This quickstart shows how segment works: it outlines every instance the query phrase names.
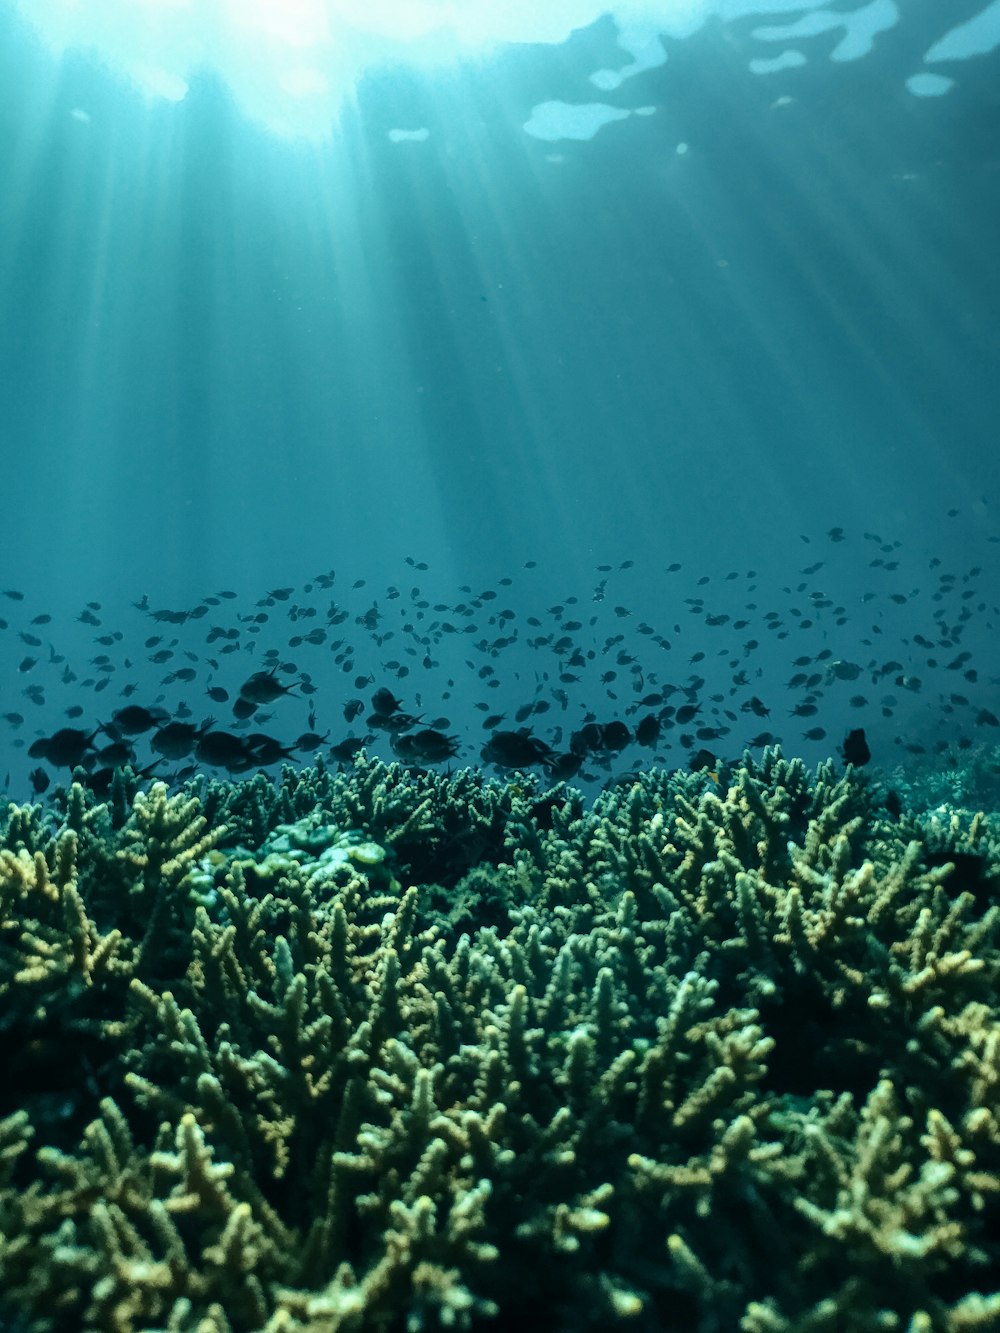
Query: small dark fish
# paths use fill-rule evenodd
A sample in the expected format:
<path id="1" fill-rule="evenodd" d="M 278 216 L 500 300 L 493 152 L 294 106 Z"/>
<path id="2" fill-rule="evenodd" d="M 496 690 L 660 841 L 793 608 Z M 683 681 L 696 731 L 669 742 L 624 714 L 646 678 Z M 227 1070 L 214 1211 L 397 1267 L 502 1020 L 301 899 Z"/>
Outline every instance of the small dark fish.
<path id="1" fill-rule="evenodd" d="M 289 760 L 295 757 L 295 750 L 291 747 L 284 747 L 277 739 L 262 733 L 250 733 L 245 738 L 246 749 L 251 752 L 254 760 L 260 767 L 269 767 L 281 760 Z"/>
<path id="2" fill-rule="evenodd" d="M 623 750 L 631 739 L 631 733 L 628 728 L 623 722 L 616 720 L 606 724 L 601 728 L 602 734 L 602 748 L 617 752 Z"/>
<path id="3" fill-rule="evenodd" d="M 364 704 L 362 700 L 358 699 L 352 699 L 344 706 L 343 715 L 346 722 L 350 723 L 364 711 Z"/>
<path id="4" fill-rule="evenodd" d="M 294 749 L 303 753 L 312 753 L 328 741 L 329 732 L 322 736 L 312 730 L 301 734 L 292 745 Z"/>
<path id="5" fill-rule="evenodd" d="M 401 708 L 401 702 L 395 698 L 391 692 L 385 687 L 381 687 L 372 694 L 371 705 L 375 713 L 387 718 Z"/>
<path id="6" fill-rule="evenodd" d="M 817 706 L 810 702 L 806 701 L 796 705 L 789 715 L 802 717 L 813 716 L 818 712 Z"/>
<path id="7" fill-rule="evenodd" d="M 330 753 L 333 758 L 343 763 L 350 763 L 354 757 L 365 745 L 365 739 L 349 737 L 330 748 Z"/>
<path id="8" fill-rule="evenodd" d="M 256 705 L 270 703 L 283 696 L 293 692 L 295 685 L 287 686 L 277 679 L 277 665 L 269 671 L 257 671 L 240 686 L 239 695 L 242 700 Z"/>
<path id="9" fill-rule="evenodd" d="M 714 771 L 717 766 L 717 761 L 715 755 L 706 749 L 699 749 L 690 757 L 688 766 L 691 772 L 698 772 L 704 770 Z"/>
<path id="10" fill-rule="evenodd" d="M 641 719 L 636 728 L 635 737 L 638 744 L 645 747 L 653 746 L 659 738 L 661 731 L 661 724 L 659 718 L 654 714 L 648 714 Z"/>
<path id="11" fill-rule="evenodd" d="M 209 730 L 203 733 L 198 740 L 196 747 L 196 756 L 201 761 L 215 767 L 222 767 L 232 772 L 244 771 L 254 765 L 254 757 L 242 738 L 230 732 Z"/>
<path id="12" fill-rule="evenodd" d="M 865 737 L 864 729 L 858 728 L 849 731 L 841 748 L 841 752 L 844 763 L 858 767 L 868 763 L 871 758 L 871 753 Z"/>
<path id="13" fill-rule="evenodd" d="M 556 756 L 553 761 L 548 764 L 548 770 L 551 776 L 559 781 L 564 781 L 574 776 L 581 768 L 583 761 L 583 756 L 572 752 L 568 752 Z"/>
<path id="14" fill-rule="evenodd" d="M 499 767 L 514 769 L 526 768 L 539 764 L 550 765 L 555 757 L 551 749 L 543 742 L 532 736 L 527 729 L 523 728 L 517 731 L 497 731 L 482 748 L 481 755 L 484 760 Z"/>
<path id="15" fill-rule="evenodd" d="M 117 730 L 129 735 L 141 734 L 159 725 L 168 719 L 169 715 L 161 708 L 148 709 L 139 705 L 129 705 L 115 711 L 112 715 L 111 720 Z"/>
<path id="16" fill-rule="evenodd" d="M 571 734 L 570 741 L 570 751 L 581 758 L 590 752 L 603 749 L 603 730 L 598 724 L 590 722 Z"/>
<path id="17" fill-rule="evenodd" d="M 384 715 L 374 711 L 366 720 L 367 725 L 390 734 L 396 734 L 406 731 L 419 723 L 421 719 L 413 715 L 401 712 L 395 712 L 389 715 Z"/>
<path id="18" fill-rule="evenodd" d="M 45 758 L 55 766 L 73 768 L 80 764 L 101 729 L 90 732 L 72 728 L 61 728 L 50 737 L 42 738 L 31 745 L 28 752 L 31 757 Z"/>
<path id="19" fill-rule="evenodd" d="M 457 738 L 448 736 L 433 728 L 424 728 L 417 732 L 405 735 L 393 736 L 390 743 L 394 752 L 401 758 L 411 762 L 440 763 L 455 756 L 459 748 Z"/>
<path id="20" fill-rule="evenodd" d="M 109 743 L 95 752 L 95 758 L 104 766 L 114 768 L 123 766 L 134 761 L 135 753 L 133 746 L 128 741 L 120 740 Z"/>
<path id="21" fill-rule="evenodd" d="M 212 724 L 211 720 L 199 726 L 179 721 L 172 721 L 159 728 L 150 743 L 152 749 L 170 759 L 181 759 L 189 755 L 195 748 L 200 738 Z"/>
<path id="22" fill-rule="evenodd" d="M 831 676 L 841 680 L 855 680 L 861 674 L 861 667 L 855 663 L 842 660 L 838 660 L 829 665 L 828 670 Z"/>
<path id="23" fill-rule="evenodd" d="M 776 743 L 777 737 L 772 733 L 766 731 L 760 733 L 749 741 L 747 742 L 748 748 L 757 748 L 771 745 Z"/>

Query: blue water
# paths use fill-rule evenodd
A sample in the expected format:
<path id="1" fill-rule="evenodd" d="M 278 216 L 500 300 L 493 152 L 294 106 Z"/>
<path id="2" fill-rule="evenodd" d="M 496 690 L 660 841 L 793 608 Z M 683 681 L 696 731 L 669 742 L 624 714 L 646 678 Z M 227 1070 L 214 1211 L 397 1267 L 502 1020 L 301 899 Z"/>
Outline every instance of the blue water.
<path id="1" fill-rule="evenodd" d="M 498 29 L 394 30 L 391 14 L 364 33 L 197 30 L 212 8 L 179 10 L 139 31 L 110 0 L 80 16 L 64 5 L 5 5 L 0 16 L 0 428 L 3 504 L 0 595 L 0 789 L 27 800 L 32 743 L 66 725 L 95 729 L 128 701 L 228 727 L 241 682 L 272 662 L 298 690 L 246 724 L 290 743 L 308 728 L 337 741 L 371 733 L 342 710 L 382 685 L 461 743 L 456 762 L 478 764 L 491 730 L 526 725 L 561 754 L 574 728 L 697 704 L 690 727 L 663 713 L 660 744 L 590 758 L 580 779 L 595 783 L 653 762 L 684 765 L 700 747 L 729 759 L 765 730 L 811 762 L 837 753 L 849 729 L 863 727 L 877 765 L 993 752 L 1000 701 L 995 653 L 1000 529 L 1000 251 L 1000 5 L 917 3 L 646 6 L 616 15 L 555 5 L 550 32 L 512 8 Z M 151 619 L 151 610 L 195 611 L 207 596 L 207 611 L 176 626 Z"/>

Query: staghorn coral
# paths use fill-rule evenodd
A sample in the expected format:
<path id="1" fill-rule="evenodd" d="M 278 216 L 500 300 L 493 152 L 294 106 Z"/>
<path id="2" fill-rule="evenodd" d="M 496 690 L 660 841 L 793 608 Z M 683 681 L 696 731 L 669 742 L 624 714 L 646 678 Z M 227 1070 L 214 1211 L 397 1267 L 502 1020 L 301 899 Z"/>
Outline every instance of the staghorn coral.
<path id="1" fill-rule="evenodd" d="M 53 1135 L 78 1132 L 74 1122 L 95 1099 L 95 1071 L 103 1061 L 106 1041 L 123 1033 L 122 1002 L 135 951 L 118 926 L 102 931 L 88 910 L 80 880 L 79 834 L 67 826 L 56 836 L 45 836 L 33 810 L 11 806 L 8 816 L 6 846 L 0 849 L 0 1055 L 5 1075 L 0 1092 L 0 1114 L 31 1110 L 36 1120 L 47 1124 Z"/>
<path id="2" fill-rule="evenodd" d="M 10 816 L 3 859 L 0 984 L 18 1016 L 26 1072 L 38 1056 L 36 987 L 50 987 L 67 1013 L 97 996 L 89 1093 L 60 1118 L 30 1095 L 0 1122 L 0 1286 L 10 1314 L 32 1330 L 334 1331 L 507 1326 L 523 1321 L 571 1331 L 620 1323 L 646 1330 L 969 1329 L 1000 1321 L 1000 1029 L 996 831 L 988 814 L 934 829 L 915 811 L 888 821 L 871 786 L 768 753 L 723 776 L 655 773 L 605 793 L 589 812 L 572 793 L 414 774 L 362 759 L 354 774 L 286 773 L 276 790 L 254 781 L 169 795 L 161 785 L 136 794 L 125 818 L 71 788 L 57 828 L 35 810 Z"/>

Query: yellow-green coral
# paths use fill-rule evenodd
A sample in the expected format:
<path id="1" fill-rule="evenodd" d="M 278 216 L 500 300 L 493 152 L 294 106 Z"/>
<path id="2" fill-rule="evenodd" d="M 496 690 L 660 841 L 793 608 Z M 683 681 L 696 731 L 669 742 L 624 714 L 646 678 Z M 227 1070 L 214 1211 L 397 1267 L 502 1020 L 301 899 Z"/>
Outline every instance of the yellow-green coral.
<path id="1" fill-rule="evenodd" d="M 916 813 L 888 821 L 861 779 L 806 770 L 770 751 L 719 786 L 708 775 L 650 774 L 601 797 L 590 812 L 571 794 L 407 774 L 363 760 L 354 776 L 292 775 L 269 793 L 259 781 L 172 795 L 156 784 L 123 815 L 70 791 L 60 822 L 12 813 L 0 862 L 0 992 L 9 1008 L 4 1039 L 18 1042 L 21 1081 L 0 1110 L 0 1286 L 11 1316 L 38 1333 L 84 1328 L 334 1333 L 355 1330 L 532 1326 L 666 1330 L 964 1329 L 1000 1321 L 1000 1036 L 997 825 L 989 814 L 926 831 Z M 75 1093 L 49 1086 L 52 1050 L 86 1031 Z"/>

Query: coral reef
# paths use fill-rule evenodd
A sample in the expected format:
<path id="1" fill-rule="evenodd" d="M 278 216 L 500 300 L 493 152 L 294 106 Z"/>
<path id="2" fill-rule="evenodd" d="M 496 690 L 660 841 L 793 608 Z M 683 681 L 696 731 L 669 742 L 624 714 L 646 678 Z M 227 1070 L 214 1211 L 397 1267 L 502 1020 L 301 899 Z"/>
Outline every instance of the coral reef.
<path id="1" fill-rule="evenodd" d="M 0 1324 L 33 1332 L 307 1333 L 506 1327 L 767 1333 L 1000 1328 L 1000 822 L 991 813 L 890 808 L 875 782 L 825 766 L 812 773 L 773 750 L 722 773 L 647 772 L 601 795 L 590 810 L 571 790 L 420 773 L 360 758 L 351 773 L 287 769 L 281 780 L 143 787 L 126 773 L 101 805 L 78 784 L 43 808 L 10 806 L 0 849 L 0 1051 L 9 1075 L 0 1094 Z"/>

